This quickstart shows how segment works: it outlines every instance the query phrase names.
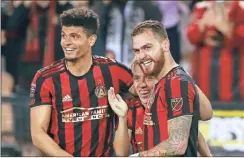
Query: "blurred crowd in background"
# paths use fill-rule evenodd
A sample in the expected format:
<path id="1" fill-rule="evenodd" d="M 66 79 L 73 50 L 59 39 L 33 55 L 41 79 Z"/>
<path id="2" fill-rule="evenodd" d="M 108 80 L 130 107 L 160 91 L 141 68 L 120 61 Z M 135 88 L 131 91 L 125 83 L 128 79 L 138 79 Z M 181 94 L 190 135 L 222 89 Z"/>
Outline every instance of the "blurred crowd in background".
<path id="1" fill-rule="evenodd" d="M 61 26 L 59 20 L 59 15 L 65 10 L 76 7 L 87 7 L 96 11 L 100 18 L 100 29 L 96 43 L 93 49 L 93 54 L 113 58 L 123 63 L 128 67 L 133 57 L 132 48 L 131 33 L 135 25 L 139 22 L 150 19 L 161 21 L 167 30 L 171 46 L 170 47 L 172 55 L 176 62 L 182 65 L 191 75 L 199 86 L 211 101 L 218 101 L 226 103 L 230 106 L 233 102 L 240 103 L 237 107 L 226 108 L 230 110 L 239 110 L 239 105 L 243 106 L 244 94 L 244 1 L 227 1 L 223 2 L 209 1 L 157 1 L 115 0 L 106 0 L 72 1 L 68 0 L 52 1 L 28 1 L 21 0 L 17 1 L 1 1 L 1 31 L 2 95 L 2 149 L 2 156 L 42 156 L 41 152 L 31 145 L 31 141 L 29 127 L 29 118 L 28 99 L 30 84 L 37 70 L 52 63 L 64 57 L 62 49 L 60 45 L 61 31 Z M 244 128 L 240 141 L 244 147 Z"/>

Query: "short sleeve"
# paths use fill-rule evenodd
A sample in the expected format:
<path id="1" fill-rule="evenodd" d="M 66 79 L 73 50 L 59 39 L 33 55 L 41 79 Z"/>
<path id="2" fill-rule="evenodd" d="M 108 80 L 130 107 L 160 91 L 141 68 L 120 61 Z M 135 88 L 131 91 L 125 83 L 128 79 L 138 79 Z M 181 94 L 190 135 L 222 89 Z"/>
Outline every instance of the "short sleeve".
<path id="1" fill-rule="evenodd" d="M 134 127 L 136 123 L 138 114 L 140 114 L 140 109 L 142 106 L 139 98 L 130 98 L 126 99 L 126 104 L 128 105 L 127 120 L 127 124 L 129 129 L 133 130 L 136 127 Z"/>
<path id="2" fill-rule="evenodd" d="M 116 65 L 111 66 L 111 70 L 113 71 L 111 71 L 113 78 L 115 78 L 117 80 L 116 83 L 118 87 L 119 92 L 128 92 L 128 91 L 131 87 L 133 84 L 133 79 L 131 70 L 122 64 L 120 63 L 116 63 Z"/>
<path id="3" fill-rule="evenodd" d="M 167 80 L 165 84 L 166 104 L 167 104 L 168 120 L 169 120 L 173 118 L 185 115 L 193 115 L 194 100 L 196 93 L 196 91 L 194 87 L 194 83 L 186 79 L 178 78 L 173 78 L 175 79 Z"/>
<path id="4" fill-rule="evenodd" d="M 50 90 L 50 86 L 48 84 L 48 79 L 42 77 L 40 73 L 38 72 L 37 72 L 31 84 L 30 93 L 31 104 L 30 105 L 31 108 L 36 106 L 45 105 L 51 105 L 51 99 L 52 101 Z"/>

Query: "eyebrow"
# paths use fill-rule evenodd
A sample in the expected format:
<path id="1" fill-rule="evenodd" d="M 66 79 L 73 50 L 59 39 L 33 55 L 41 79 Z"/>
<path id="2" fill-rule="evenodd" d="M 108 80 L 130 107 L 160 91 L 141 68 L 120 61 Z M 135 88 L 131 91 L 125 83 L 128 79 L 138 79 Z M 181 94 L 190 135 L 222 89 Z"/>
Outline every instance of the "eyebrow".
<path id="1" fill-rule="evenodd" d="M 150 43 L 147 43 L 145 44 L 138 49 L 139 48 L 133 48 L 134 51 L 136 51 L 140 49 L 143 49 L 147 46 L 152 46 L 154 44 Z"/>
<path id="2" fill-rule="evenodd" d="M 67 35 L 71 35 L 82 36 L 80 34 L 72 32 L 73 33 L 71 33 Z M 62 31 L 61 34 L 66 34 L 66 33 Z"/>
<path id="3" fill-rule="evenodd" d="M 133 77 L 139 77 L 141 75 L 133 74 Z"/>

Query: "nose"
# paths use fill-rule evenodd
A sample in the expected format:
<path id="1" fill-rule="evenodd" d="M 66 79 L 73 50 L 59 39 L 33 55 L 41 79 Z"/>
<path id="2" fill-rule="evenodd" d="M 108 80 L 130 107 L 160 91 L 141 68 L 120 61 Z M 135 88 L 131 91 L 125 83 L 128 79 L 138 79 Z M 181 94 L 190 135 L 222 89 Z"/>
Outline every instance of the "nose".
<path id="1" fill-rule="evenodd" d="M 143 59 L 146 57 L 145 52 L 144 54 L 141 50 L 140 52 L 136 54 L 136 59 L 138 63 L 139 61 L 139 63 L 143 61 Z"/>
<path id="2" fill-rule="evenodd" d="M 64 46 L 68 46 L 72 44 L 72 43 L 69 37 L 65 37 L 67 38 L 63 38 L 61 41 L 61 42 Z"/>
<path id="3" fill-rule="evenodd" d="M 141 79 L 139 82 L 139 87 L 142 88 L 146 88 L 147 86 L 146 81 L 145 83 L 145 79 Z"/>

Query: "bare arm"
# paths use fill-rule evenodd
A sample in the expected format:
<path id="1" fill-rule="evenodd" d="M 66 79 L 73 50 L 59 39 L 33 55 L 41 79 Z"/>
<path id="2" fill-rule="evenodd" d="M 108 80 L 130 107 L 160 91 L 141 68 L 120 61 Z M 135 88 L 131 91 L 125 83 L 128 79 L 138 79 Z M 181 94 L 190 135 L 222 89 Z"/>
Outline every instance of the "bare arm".
<path id="1" fill-rule="evenodd" d="M 115 134 L 115 138 L 113 144 L 115 152 L 117 156 L 128 156 L 129 154 L 129 148 L 130 138 L 128 133 L 127 118 L 128 107 L 126 103 L 124 101 L 119 94 L 116 95 L 114 91 L 114 88 L 111 87 L 108 91 L 108 100 L 110 105 L 114 112 L 118 115 L 119 119 L 118 128 Z"/>
<path id="2" fill-rule="evenodd" d="M 205 95 L 200 89 L 198 86 L 196 86 L 199 94 L 200 104 L 200 119 L 203 121 L 210 120 L 212 118 L 213 114 L 213 110 L 211 104 L 209 100 Z"/>
<path id="3" fill-rule="evenodd" d="M 116 131 L 114 140 L 113 144 L 116 155 L 117 156 L 123 157 L 125 156 L 129 156 L 129 151 L 130 137 L 127 125 L 127 117 L 123 118 L 119 118 L 119 122 L 117 131 Z"/>
<path id="4" fill-rule="evenodd" d="M 41 105 L 43 106 L 39 106 L 31 108 L 30 114 L 31 120 L 31 133 L 33 144 L 38 148 L 50 156 L 73 156 L 71 155 L 59 147 L 58 144 L 55 143 L 53 139 L 48 136 L 47 131 L 49 125 L 51 113 L 51 106 L 49 105 Z"/>
<path id="5" fill-rule="evenodd" d="M 208 157 L 212 157 L 210 150 L 201 132 L 199 130 L 198 137 L 198 152 L 199 152 L 201 156 Z"/>
<path id="6" fill-rule="evenodd" d="M 190 130 L 192 120 L 192 116 L 190 115 L 185 115 L 169 120 L 168 121 L 168 128 L 169 138 L 154 147 L 153 148 L 146 151 L 142 152 L 139 153 L 139 156 L 173 156 L 182 155 L 185 153 L 188 143 L 188 141 Z"/>

